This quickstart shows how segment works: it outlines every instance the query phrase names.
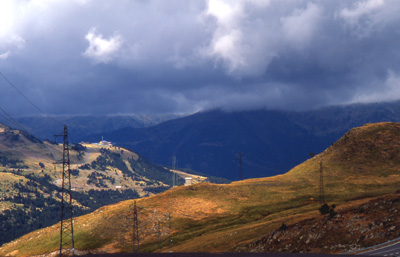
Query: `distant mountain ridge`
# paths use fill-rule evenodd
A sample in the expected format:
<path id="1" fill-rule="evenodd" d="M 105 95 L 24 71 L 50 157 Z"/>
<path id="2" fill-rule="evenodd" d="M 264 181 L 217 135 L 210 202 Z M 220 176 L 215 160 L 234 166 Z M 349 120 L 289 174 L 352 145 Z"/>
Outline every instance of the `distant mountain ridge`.
<path id="1" fill-rule="evenodd" d="M 270 111 L 266 110 L 235 112 L 226 112 L 218 110 L 197 113 L 189 116 L 163 122 L 153 127 L 141 128 L 126 128 L 103 134 L 107 138 L 117 144 L 138 152 L 147 157 L 151 161 L 165 165 L 171 165 L 174 155 L 178 160 L 178 166 L 182 168 L 188 168 L 211 175 L 238 180 L 238 152 L 243 153 L 243 170 L 244 178 L 263 177 L 284 173 L 296 165 L 309 158 L 309 153 L 319 153 L 341 137 L 347 131 L 354 127 L 361 126 L 367 123 L 382 122 L 400 122 L 400 101 L 390 103 L 370 104 L 360 104 L 326 107 L 316 110 L 299 112 L 289 111 Z M 89 141 L 99 138 L 100 134 L 82 138 Z"/>
<path id="2" fill-rule="evenodd" d="M 71 115 L 47 116 L 31 116 L 17 117 L 14 119 L 21 124 L 31 133 L 42 140 L 49 139 L 53 139 L 53 135 L 60 132 L 60 125 L 68 124 L 68 126 L 71 142 L 77 142 L 78 138 L 98 133 L 109 132 L 128 127 L 139 128 L 153 126 L 167 120 L 176 118 L 181 116 L 168 114 L 169 115 L 133 115 L 87 115 L 77 116 Z M 0 119 L 0 122 L 4 123 L 12 127 L 15 127 L 9 121 Z M 101 141 L 101 137 L 96 140 Z M 21 129 L 19 126 L 15 128 Z"/>

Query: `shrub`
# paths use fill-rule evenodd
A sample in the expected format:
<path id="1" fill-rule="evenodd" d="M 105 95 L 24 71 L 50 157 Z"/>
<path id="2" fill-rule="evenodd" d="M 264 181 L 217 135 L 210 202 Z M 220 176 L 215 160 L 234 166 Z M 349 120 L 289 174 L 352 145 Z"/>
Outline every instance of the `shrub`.
<path id="1" fill-rule="evenodd" d="M 281 228 L 280 226 L 279 231 L 283 231 L 287 229 L 287 225 L 284 223 L 282 223 Z"/>
<path id="2" fill-rule="evenodd" d="M 326 203 L 322 205 L 319 209 L 319 210 L 322 216 L 323 215 L 329 214 L 332 219 L 336 214 L 337 214 L 334 209 L 335 209 L 336 205 L 334 203 L 331 207 Z"/>

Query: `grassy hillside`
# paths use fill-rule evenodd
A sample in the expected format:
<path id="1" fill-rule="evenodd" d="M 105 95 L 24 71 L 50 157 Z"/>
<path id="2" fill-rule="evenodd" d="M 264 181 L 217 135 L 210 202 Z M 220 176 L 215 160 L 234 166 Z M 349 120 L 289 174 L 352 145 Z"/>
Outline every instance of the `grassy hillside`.
<path id="1" fill-rule="evenodd" d="M 320 162 L 322 162 L 325 176 L 325 187 L 326 199 L 329 204 L 336 204 L 338 211 L 365 203 L 368 198 L 392 193 L 398 190 L 400 179 L 399 171 L 400 167 L 400 124 L 396 123 L 369 124 L 351 130 L 324 152 L 297 166 L 286 174 L 272 177 L 246 180 L 224 185 L 201 183 L 191 186 L 174 188 L 160 194 L 137 200 L 139 215 L 141 250 L 146 252 L 161 251 L 207 251 L 212 252 L 249 250 L 254 243 L 279 230 L 283 223 L 290 226 L 308 219 L 314 219 L 321 216 L 318 209 Z M 88 251 L 127 252 L 131 250 L 132 232 L 132 217 L 133 199 L 116 204 L 103 207 L 87 215 L 76 217 L 74 221 L 76 249 Z M 57 250 L 59 224 L 54 226 L 28 234 L 11 243 L 3 245 L 0 249 L 0 255 L 24 256 L 46 253 Z M 327 252 L 338 252 L 339 249 L 325 249 L 321 247 L 312 251 Z M 365 242 L 361 240 L 357 246 L 369 245 L 373 241 Z M 398 233 L 400 228 L 396 227 L 392 231 Z M 381 237 L 377 242 L 386 239 Z"/>
<path id="2" fill-rule="evenodd" d="M 33 230 L 49 226 L 59 221 L 60 211 L 60 190 L 62 170 L 62 145 L 53 143 L 47 141 L 43 142 L 30 135 L 20 131 L 11 129 L 6 126 L 0 124 L 0 245 Z M 105 205 L 114 203 L 124 200 L 147 196 L 166 190 L 172 185 L 172 172 L 161 166 L 153 164 L 137 154 L 119 147 L 88 144 L 72 145 L 70 150 L 72 195 L 74 200 L 74 214 L 81 215 L 90 212 Z"/>

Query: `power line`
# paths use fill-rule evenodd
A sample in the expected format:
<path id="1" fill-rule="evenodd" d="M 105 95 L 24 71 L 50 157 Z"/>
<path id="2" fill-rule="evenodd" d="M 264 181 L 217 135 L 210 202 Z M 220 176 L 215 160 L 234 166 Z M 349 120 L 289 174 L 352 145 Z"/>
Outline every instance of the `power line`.
<path id="1" fill-rule="evenodd" d="M 42 110 L 26 97 L 12 82 L 0 71 L 0 74 L 9 85 L 11 86 L 23 97 L 33 106 L 40 112 L 42 113 L 46 113 Z"/>
<path id="2" fill-rule="evenodd" d="M 18 127 L 19 127 L 26 133 L 30 135 L 31 135 L 33 134 L 29 132 L 23 125 L 18 122 L 2 108 L 0 106 L 0 111 L 1 111 L 8 117 L 4 117 L 4 116 L 0 114 L 2 117 L 11 123 L 17 126 Z"/>
<path id="3" fill-rule="evenodd" d="M 62 123 L 56 120 L 50 116 L 44 111 L 35 104 L 26 96 L 4 75 L 0 70 L 0 74 L 9 85 L 16 91 L 28 102 L 37 110 L 41 113 L 45 115 L 48 118 L 52 120 L 57 123 L 62 124 Z"/>
<path id="4" fill-rule="evenodd" d="M 2 113 L 0 113 L 0 117 L 1 117 L 6 121 L 9 123 L 13 123 L 12 122 L 9 118 L 5 117 Z M 1 106 L 0 108 L 1 110 Z"/>
<path id="5" fill-rule="evenodd" d="M 68 130 L 66 124 L 64 127 L 64 133 L 61 135 L 55 135 L 55 138 L 59 136 L 63 137 L 63 158 L 62 165 L 63 163 L 62 176 L 61 198 L 60 235 L 60 256 L 63 256 L 63 249 L 65 253 L 69 253 L 74 257 L 74 247 L 73 224 L 73 213 L 71 183 L 70 160 L 69 149 Z M 58 121 L 49 116 L 29 99 L 0 71 L 0 74 L 9 85 L 15 90 L 28 102 L 37 110 L 43 114 L 57 123 L 62 124 Z M 30 132 L 26 129 L 2 108 L 0 106 L 0 111 L 4 113 L 8 117 L 1 116 L 10 122 L 20 127 L 26 133 L 33 136 Z"/>
<path id="6" fill-rule="evenodd" d="M 60 235 L 60 247 L 59 256 L 62 256 L 68 253 L 74 256 L 74 244 L 73 221 L 73 213 L 72 198 L 71 183 L 70 160 L 69 149 L 68 130 L 66 124 L 64 127 L 64 133 L 61 135 L 55 135 L 55 137 L 63 137 L 63 162 L 62 179 L 61 198 Z"/>

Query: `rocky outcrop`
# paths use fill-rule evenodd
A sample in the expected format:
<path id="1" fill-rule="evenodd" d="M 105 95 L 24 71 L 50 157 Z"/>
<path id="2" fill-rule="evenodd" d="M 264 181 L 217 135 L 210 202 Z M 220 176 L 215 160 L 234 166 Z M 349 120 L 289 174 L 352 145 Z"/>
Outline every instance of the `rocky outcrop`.
<path id="1" fill-rule="evenodd" d="M 320 215 L 289 226 L 283 226 L 278 230 L 248 244 L 245 250 L 253 252 L 299 252 L 303 253 L 308 252 L 319 253 L 339 253 L 347 251 L 360 249 L 371 246 L 391 240 L 400 236 L 400 192 L 375 199 L 360 205 L 338 210 L 335 215 Z"/>

